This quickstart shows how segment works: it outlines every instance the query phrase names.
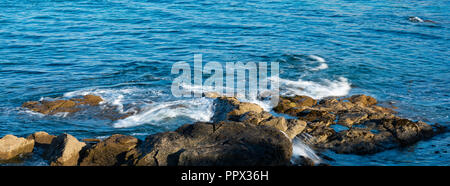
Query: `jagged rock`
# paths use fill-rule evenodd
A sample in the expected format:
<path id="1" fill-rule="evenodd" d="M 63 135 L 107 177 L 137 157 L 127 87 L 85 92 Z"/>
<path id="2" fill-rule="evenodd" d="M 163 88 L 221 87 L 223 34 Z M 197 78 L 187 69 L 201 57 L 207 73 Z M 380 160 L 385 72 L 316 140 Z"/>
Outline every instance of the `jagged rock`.
<path id="1" fill-rule="evenodd" d="M 307 121 L 312 122 L 316 122 L 320 121 L 324 122 L 328 124 L 332 124 L 336 120 L 336 116 L 333 114 L 329 112 L 320 110 L 311 109 L 307 109 L 297 114 L 298 118 Z"/>
<path id="2" fill-rule="evenodd" d="M 258 125 L 263 125 L 273 127 L 284 132 L 286 132 L 288 128 L 287 124 L 287 120 L 283 117 L 279 117 L 271 116 L 271 117 L 259 123 Z"/>
<path id="3" fill-rule="evenodd" d="M 389 131 L 399 140 L 402 145 L 409 145 L 414 143 L 422 139 L 430 137 L 434 135 L 432 126 L 429 125 L 423 122 L 413 122 L 407 119 L 382 119 L 377 121 L 380 124 Z"/>
<path id="4" fill-rule="evenodd" d="M 127 153 L 131 151 L 135 148 L 138 143 L 138 139 L 134 137 L 119 134 L 115 134 L 100 142 L 87 149 L 82 155 L 80 163 L 81 166 L 111 166 L 126 165 L 129 157 Z"/>
<path id="5" fill-rule="evenodd" d="M 215 113 L 212 119 L 213 122 L 226 121 L 234 121 L 239 120 L 240 116 L 241 116 L 246 113 L 251 111 L 256 113 L 260 113 L 264 111 L 264 109 L 259 106 L 259 105 L 251 103 L 244 102 L 240 102 L 240 101 L 233 97 L 221 97 L 216 99 L 215 99 L 214 103 L 215 109 Z"/>
<path id="6" fill-rule="evenodd" d="M 285 113 L 289 110 L 295 108 L 296 111 L 300 112 L 302 111 L 301 109 L 307 108 L 317 104 L 317 101 L 310 97 L 306 96 L 299 96 L 297 95 L 293 97 L 280 97 L 278 105 L 273 108 L 274 111 L 280 113 Z M 292 113 L 295 110 L 291 110 Z"/>
<path id="7" fill-rule="evenodd" d="M 289 139 L 277 129 L 265 126 L 248 124 L 240 122 L 220 122 L 215 124 L 207 123 L 197 123 L 190 125 L 185 125 L 173 132 L 169 132 L 152 135 L 147 137 L 145 141 L 138 149 L 139 158 L 135 162 L 136 165 L 145 166 L 164 166 L 168 165 L 197 166 L 263 166 L 288 165 L 292 154 L 292 145 Z"/>
<path id="8" fill-rule="evenodd" d="M 379 152 L 385 150 L 390 149 L 397 146 L 395 140 L 391 134 L 387 132 L 384 132 L 376 134 L 372 133 L 369 129 L 356 128 L 352 128 L 352 129 L 339 132 L 336 136 L 338 136 L 334 140 L 324 145 L 326 147 L 330 148 L 337 153 L 352 154 L 371 154 Z"/>
<path id="9" fill-rule="evenodd" d="M 41 132 L 36 132 L 28 136 L 27 139 L 33 139 L 35 141 L 35 145 L 38 146 L 46 146 L 50 145 L 53 139 L 57 137 L 53 135 L 50 135 L 47 133 L 43 131 L 39 131 Z"/>
<path id="10" fill-rule="evenodd" d="M 264 111 L 259 113 L 253 112 L 255 111 L 250 111 L 240 116 L 239 120 L 236 120 L 240 122 L 250 123 L 256 125 L 263 121 L 268 119 L 269 118 L 273 116 L 269 113 Z"/>
<path id="11" fill-rule="evenodd" d="M 296 119 L 288 119 L 287 126 L 287 130 L 285 132 L 287 136 L 291 139 L 292 139 L 298 135 L 299 134 L 303 132 L 306 127 L 307 123 L 304 121 Z"/>
<path id="12" fill-rule="evenodd" d="M 34 147 L 34 143 L 35 143 L 33 139 L 26 139 L 21 137 L 19 138 L 15 136 L 11 135 L 5 135 L 4 137 L 0 139 L 0 160 L 8 160 L 16 157 L 22 154 L 30 153 L 32 152 Z"/>
<path id="13" fill-rule="evenodd" d="M 339 113 L 339 118 L 337 124 L 343 125 L 349 127 L 351 127 L 353 124 L 360 123 L 360 122 L 365 120 L 368 119 L 368 114 L 363 112 L 348 112 L 340 114 Z"/>
<path id="14" fill-rule="evenodd" d="M 48 148 L 44 155 L 44 158 L 50 161 L 50 165 L 53 166 L 74 166 L 78 164 L 79 154 L 81 150 L 86 144 L 83 142 L 79 142 L 76 138 L 69 134 L 61 134 L 54 139 Z"/>
<path id="15" fill-rule="evenodd" d="M 312 125 L 308 124 L 308 125 L 305 130 L 306 133 L 310 136 L 312 137 L 307 140 L 310 144 L 320 147 L 323 147 L 322 143 L 323 144 L 324 144 L 332 140 L 336 135 L 336 131 L 334 131 L 334 129 L 328 127 L 320 122 L 316 122 L 318 123 L 312 123 Z"/>
<path id="16" fill-rule="evenodd" d="M 378 101 L 374 98 L 370 96 L 362 95 L 354 95 L 350 97 L 350 98 L 345 99 L 348 100 L 354 104 L 366 107 L 368 106 L 375 105 L 377 102 Z"/>

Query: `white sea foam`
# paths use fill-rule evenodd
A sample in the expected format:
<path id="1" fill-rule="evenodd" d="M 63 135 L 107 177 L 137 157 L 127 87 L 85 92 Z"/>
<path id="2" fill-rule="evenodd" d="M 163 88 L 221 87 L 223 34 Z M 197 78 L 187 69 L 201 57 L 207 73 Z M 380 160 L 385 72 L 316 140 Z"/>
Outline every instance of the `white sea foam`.
<path id="1" fill-rule="evenodd" d="M 300 95 L 304 95 L 309 96 L 316 99 L 320 99 L 325 97 L 336 96 L 344 96 L 348 94 L 351 88 L 351 85 L 345 77 L 341 77 L 336 80 L 323 79 L 317 82 L 315 81 L 309 81 L 300 79 L 295 81 L 279 78 L 280 88 L 280 93 L 287 96 Z"/>
<path id="2" fill-rule="evenodd" d="M 297 159 L 301 156 L 309 159 L 313 161 L 315 163 L 313 164 L 318 164 L 322 161 L 320 157 L 307 145 L 299 138 L 297 137 L 295 137 L 292 142 L 293 146 L 293 154 L 291 160 L 292 162 L 296 162 Z"/>
<path id="3" fill-rule="evenodd" d="M 112 125 L 117 128 L 121 128 L 137 126 L 145 124 L 160 125 L 164 125 L 170 123 L 170 120 L 180 117 L 185 117 L 195 121 L 203 121 L 205 122 L 210 121 L 213 115 L 213 103 L 211 99 L 203 98 L 194 98 L 196 99 L 161 102 L 150 104 L 143 108 L 141 112 L 137 114 L 124 119 L 120 120 Z"/>
<path id="4" fill-rule="evenodd" d="M 314 55 L 309 55 L 308 57 L 314 60 L 320 64 L 316 67 L 311 68 L 310 70 L 315 71 L 324 70 L 322 69 L 327 69 L 328 67 L 327 63 L 326 65 L 326 60 L 324 58 Z"/>

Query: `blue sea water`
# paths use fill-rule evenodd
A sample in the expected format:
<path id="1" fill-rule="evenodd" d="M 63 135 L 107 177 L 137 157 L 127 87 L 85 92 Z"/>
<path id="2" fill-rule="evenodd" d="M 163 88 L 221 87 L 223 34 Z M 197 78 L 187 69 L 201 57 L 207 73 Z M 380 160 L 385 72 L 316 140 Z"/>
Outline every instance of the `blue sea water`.
<path id="1" fill-rule="evenodd" d="M 116 133 L 127 134 L 142 138 L 149 134 L 174 129 L 183 124 L 195 121 L 207 121 L 211 116 L 211 101 L 203 98 L 177 99 L 171 95 L 170 88 L 172 81 L 177 76 L 170 73 L 172 64 L 180 61 L 193 62 L 194 54 L 203 54 L 203 62 L 280 62 L 281 89 L 283 93 L 305 94 L 317 98 L 361 93 L 373 96 L 384 105 L 394 104 L 402 117 L 450 126 L 450 52 L 450 1 L 386 0 L 274 0 L 250 1 L 138 0 L 2 0 L 0 7 L 0 136 L 10 134 L 25 136 L 36 131 L 46 131 L 53 134 L 69 133 L 77 137 L 101 138 Z M 368 156 L 326 154 L 336 160 L 331 165 L 450 165 L 450 135 L 446 133 L 404 149 L 388 151 Z M 143 110 L 140 114 L 118 121 L 100 120 L 84 115 L 72 117 L 39 115 L 20 108 L 23 102 L 51 98 L 67 98 L 86 94 L 101 95 L 109 105 L 114 105 L 124 112 L 135 109 Z M 408 20 L 408 16 L 417 16 L 437 23 L 415 23 Z"/>

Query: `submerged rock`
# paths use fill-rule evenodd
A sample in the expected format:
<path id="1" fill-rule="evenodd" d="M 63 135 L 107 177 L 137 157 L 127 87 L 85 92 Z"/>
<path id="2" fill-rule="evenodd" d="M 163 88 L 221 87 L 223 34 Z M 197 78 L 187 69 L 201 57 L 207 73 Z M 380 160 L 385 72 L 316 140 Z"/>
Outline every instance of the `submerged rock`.
<path id="1" fill-rule="evenodd" d="M 142 146 L 138 147 L 139 158 L 135 162 L 136 165 L 143 166 L 176 166 L 246 166 L 264 166 L 289 165 L 290 160 L 292 153 L 292 145 L 290 140 L 278 130 L 274 128 L 265 126 L 258 126 L 251 124 L 239 122 L 220 122 L 215 124 L 209 123 L 197 123 L 190 125 L 185 125 L 173 132 L 160 133 L 154 135 L 148 136 Z"/>
<path id="2" fill-rule="evenodd" d="M 115 134 L 85 150 L 85 152 L 81 153 L 82 155 L 80 163 L 81 166 L 112 166 L 125 165 L 129 161 L 129 157 L 128 153 L 137 146 L 138 140 L 137 138 L 130 136 L 123 135 L 119 134 Z"/>
<path id="3" fill-rule="evenodd" d="M 0 139 L 0 160 L 8 160 L 16 157 L 23 154 L 30 153 L 32 152 L 34 147 L 34 143 L 35 143 L 33 139 L 26 139 L 21 137 L 19 138 L 15 136 L 11 135 L 7 135 Z"/>
<path id="4" fill-rule="evenodd" d="M 61 134 L 54 139 L 48 148 L 44 155 L 44 158 L 50 161 L 50 165 L 53 166 L 74 166 L 78 164 L 79 154 L 83 147 L 87 145 L 83 142 L 79 142 L 76 138 L 69 134 Z"/>

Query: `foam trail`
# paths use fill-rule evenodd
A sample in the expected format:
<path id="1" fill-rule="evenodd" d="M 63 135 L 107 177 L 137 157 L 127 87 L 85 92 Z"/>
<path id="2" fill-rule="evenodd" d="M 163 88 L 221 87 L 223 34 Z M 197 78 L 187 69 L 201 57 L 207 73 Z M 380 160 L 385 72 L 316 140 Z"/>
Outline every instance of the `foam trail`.
<path id="1" fill-rule="evenodd" d="M 197 98 L 199 99 L 183 100 L 172 101 L 164 102 L 159 102 L 149 105 L 145 108 L 140 113 L 118 121 L 112 125 L 115 127 L 120 128 L 132 127 L 145 124 L 160 125 L 160 126 L 165 125 L 177 124 L 177 118 L 182 117 L 188 118 L 195 121 L 202 121 L 206 122 L 210 121 L 213 115 L 213 104 L 211 99 L 203 98 Z M 176 120 L 172 123 L 171 121 Z"/>
<path id="2" fill-rule="evenodd" d="M 302 140 L 300 138 L 296 137 L 295 137 L 292 142 L 293 146 L 293 154 L 291 160 L 291 161 L 295 162 L 295 160 L 301 156 L 309 159 L 313 161 L 315 163 L 313 164 L 318 164 L 322 162 L 321 158 L 317 155 L 315 153 L 308 145 L 304 144 Z"/>

